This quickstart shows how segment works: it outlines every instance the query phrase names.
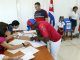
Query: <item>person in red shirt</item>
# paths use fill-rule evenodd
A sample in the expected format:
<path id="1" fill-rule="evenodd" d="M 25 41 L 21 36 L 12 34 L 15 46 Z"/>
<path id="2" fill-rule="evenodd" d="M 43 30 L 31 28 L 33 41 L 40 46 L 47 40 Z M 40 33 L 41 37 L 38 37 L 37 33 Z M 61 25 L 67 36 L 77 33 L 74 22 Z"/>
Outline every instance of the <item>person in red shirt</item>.
<path id="1" fill-rule="evenodd" d="M 47 12 L 43 9 L 41 9 L 41 6 L 39 2 L 36 2 L 35 5 L 36 13 L 35 11 L 34 17 L 37 22 L 42 21 L 48 21 L 48 16 Z"/>
<path id="2" fill-rule="evenodd" d="M 35 19 L 33 23 L 33 20 L 28 20 L 27 26 L 28 24 L 31 28 L 32 29 L 37 31 L 37 37 L 38 35 L 37 40 L 41 41 L 39 40 L 42 40 L 46 43 L 48 43 L 48 48 L 49 48 L 52 55 L 55 59 L 56 60 L 57 60 L 57 53 L 59 49 L 61 42 L 61 35 L 55 30 L 53 26 L 50 26 L 52 25 L 45 21 L 36 22 Z M 32 39 L 32 38 L 31 37 L 31 39 Z"/>

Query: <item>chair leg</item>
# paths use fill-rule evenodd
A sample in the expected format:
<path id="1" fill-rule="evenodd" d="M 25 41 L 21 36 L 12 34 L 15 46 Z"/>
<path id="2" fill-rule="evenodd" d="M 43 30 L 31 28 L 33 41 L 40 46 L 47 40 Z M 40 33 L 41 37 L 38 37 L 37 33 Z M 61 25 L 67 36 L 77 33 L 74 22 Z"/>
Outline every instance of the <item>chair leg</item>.
<path id="1" fill-rule="evenodd" d="M 65 42 L 65 31 L 62 38 L 64 39 Z"/>
<path id="2" fill-rule="evenodd" d="M 73 37 L 72 32 L 71 30 L 71 41 Z"/>

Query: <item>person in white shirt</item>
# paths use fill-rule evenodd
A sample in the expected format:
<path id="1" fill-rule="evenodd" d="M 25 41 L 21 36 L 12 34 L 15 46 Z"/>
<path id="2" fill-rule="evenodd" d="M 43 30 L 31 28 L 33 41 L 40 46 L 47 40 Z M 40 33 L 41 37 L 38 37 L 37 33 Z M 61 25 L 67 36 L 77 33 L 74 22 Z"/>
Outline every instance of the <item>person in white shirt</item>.
<path id="1" fill-rule="evenodd" d="M 64 20 L 64 16 L 60 16 L 58 24 L 58 33 L 63 36 L 64 30 L 64 24 L 65 26 Z"/>
<path id="2" fill-rule="evenodd" d="M 70 20 L 72 24 L 72 29 L 74 33 L 72 34 L 75 35 L 79 33 L 79 30 L 78 32 L 79 24 L 79 20 L 78 7 L 76 6 L 74 6 L 72 10 L 72 12 L 70 16 L 71 19 Z"/>

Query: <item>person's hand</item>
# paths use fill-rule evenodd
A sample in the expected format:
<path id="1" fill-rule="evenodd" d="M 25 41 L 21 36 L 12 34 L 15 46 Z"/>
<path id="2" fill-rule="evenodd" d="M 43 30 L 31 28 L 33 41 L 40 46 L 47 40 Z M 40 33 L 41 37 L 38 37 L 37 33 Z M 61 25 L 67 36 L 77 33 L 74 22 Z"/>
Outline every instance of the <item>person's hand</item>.
<path id="1" fill-rule="evenodd" d="M 24 42 L 23 45 L 24 43 L 25 47 L 32 46 L 29 42 Z"/>
<path id="2" fill-rule="evenodd" d="M 34 41 L 39 41 L 38 37 L 37 36 L 35 37 L 31 37 L 30 41 L 31 39 L 31 41 L 36 40 Z"/>

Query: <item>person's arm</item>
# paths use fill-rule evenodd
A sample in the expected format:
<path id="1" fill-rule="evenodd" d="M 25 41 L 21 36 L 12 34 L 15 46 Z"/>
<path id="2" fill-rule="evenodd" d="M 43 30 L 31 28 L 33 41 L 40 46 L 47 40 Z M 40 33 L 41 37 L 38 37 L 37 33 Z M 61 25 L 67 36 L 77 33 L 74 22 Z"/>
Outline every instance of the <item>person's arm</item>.
<path id="1" fill-rule="evenodd" d="M 39 39 L 43 39 L 43 40 L 46 44 L 48 40 L 49 42 L 49 36 L 47 30 L 44 25 L 40 25 L 39 28 L 39 30 L 41 34 L 43 37 L 39 37 Z"/>
<path id="2" fill-rule="evenodd" d="M 44 17 L 47 22 L 48 22 L 48 15 L 46 11 L 44 11 Z"/>
<path id="3" fill-rule="evenodd" d="M 2 46 L 8 49 L 12 50 L 23 47 L 23 45 L 22 44 L 18 45 L 14 45 L 14 46 L 9 44 L 4 41 L 5 42 L 1 43 Z"/>
<path id="4" fill-rule="evenodd" d="M 5 42 L 1 43 L 2 46 L 8 49 L 13 50 L 19 48 L 24 47 L 25 44 L 25 47 L 30 45 L 30 43 L 26 42 L 25 42 L 23 46 L 23 44 L 15 45 L 11 45 L 7 43 L 4 41 Z"/>

